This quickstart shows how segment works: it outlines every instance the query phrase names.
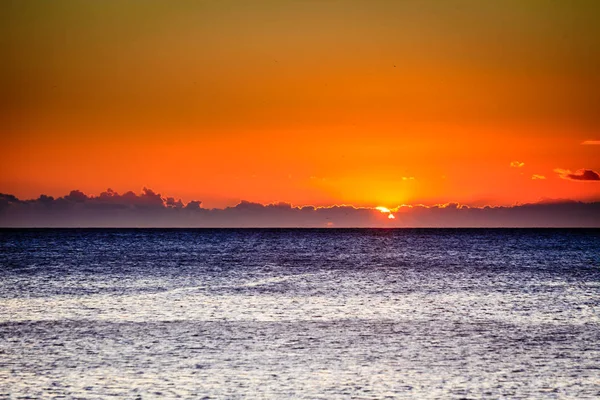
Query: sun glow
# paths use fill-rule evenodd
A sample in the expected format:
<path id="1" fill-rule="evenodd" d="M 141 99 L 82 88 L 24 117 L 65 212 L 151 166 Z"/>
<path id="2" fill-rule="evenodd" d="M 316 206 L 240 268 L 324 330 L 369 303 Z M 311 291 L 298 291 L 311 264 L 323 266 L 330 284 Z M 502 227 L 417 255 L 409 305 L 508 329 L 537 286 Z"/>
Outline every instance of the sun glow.
<path id="1" fill-rule="evenodd" d="M 382 206 L 379 206 L 374 208 L 382 213 L 387 213 L 388 215 L 388 219 L 395 219 L 395 217 L 391 212 L 391 210 L 387 208 Z"/>

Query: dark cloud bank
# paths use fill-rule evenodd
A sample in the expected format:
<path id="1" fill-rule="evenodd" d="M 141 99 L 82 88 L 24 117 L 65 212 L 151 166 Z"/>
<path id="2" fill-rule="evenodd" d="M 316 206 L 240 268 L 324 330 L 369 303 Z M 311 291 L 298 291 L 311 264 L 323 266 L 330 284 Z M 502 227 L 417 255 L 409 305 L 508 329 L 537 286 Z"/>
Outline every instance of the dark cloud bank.
<path id="1" fill-rule="evenodd" d="M 592 170 L 580 170 L 573 174 L 574 173 L 570 174 L 567 175 L 568 179 L 575 180 L 600 181 L 600 174 Z"/>
<path id="2" fill-rule="evenodd" d="M 564 179 L 578 181 L 600 181 L 600 174 L 595 171 L 587 169 L 581 169 L 573 173 L 568 170 L 558 168 L 553 171 L 558 173 L 561 178 Z"/>
<path id="3" fill-rule="evenodd" d="M 186 204 L 171 197 L 163 197 L 149 189 L 144 189 L 140 195 L 130 192 L 122 194 L 109 190 L 97 196 L 89 196 L 76 190 L 65 196 L 58 198 L 43 195 L 34 200 L 21 200 L 12 195 L 0 194 L 0 227 L 328 227 L 558 227 L 600 227 L 600 202 L 587 203 L 571 201 L 547 202 L 506 207 L 494 207 L 472 208 L 455 204 L 431 206 L 405 206 L 393 213 L 396 219 L 388 219 L 388 214 L 369 208 L 357 208 L 349 206 L 337 206 L 317 208 L 311 206 L 295 207 L 285 203 L 265 205 L 244 201 L 234 207 L 222 209 L 203 209 L 200 201 L 192 201 Z"/>

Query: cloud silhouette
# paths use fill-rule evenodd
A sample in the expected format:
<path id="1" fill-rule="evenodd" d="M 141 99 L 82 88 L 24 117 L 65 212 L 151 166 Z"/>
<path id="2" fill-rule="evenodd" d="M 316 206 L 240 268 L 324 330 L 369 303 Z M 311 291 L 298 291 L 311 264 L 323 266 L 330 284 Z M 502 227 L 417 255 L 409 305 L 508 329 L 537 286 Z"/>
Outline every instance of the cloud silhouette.
<path id="1" fill-rule="evenodd" d="M 74 190 L 64 197 L 65 201 L 80 202 L 84 202 L 89 199 L 88 198 L 84 193 L 78 190 Z"/>
<path id="2" fill-rule="evenodd" d="M 558 168 L 553 171 L 558 173 L 561 178 L 564 179 L 579 181 L 600 181 L 600 174 L 592 170 L 586 169 L 581 169 L 573 173 L 569 170 L 568 170 Z"/>
<path id="3" fill-rule="evenodd" d="M 390 219 L 388 214 L 374 208 L 337 205 L 326 207 L 305 206 L 297 207 L 287 203 L 262 204 L 244 200 L 235 206 L 222 209 L 203 209 L 199 200 L 193 200 L 186 204 L 172 197 L 165 197 L 145 187 L 140 195 L 130 191 L 120 195 L 109 189 L 97 196 L 89 196 L 77 190 L 57 199 L 44 195 L 32 200 L 22 200 L 10 194 L 0 194 L 0 227 L 337 227 L 540 227 L 600 227 L 600 202 L 585 203 L 565 200 L 551 201 L 507 207 L 471 207 L 457 203 L 431 205 L 404 205 L 390 210 L 396 218 Z M 575 176 L 591 176 L 583 172 Z"/>
<path id="4" fill-rule="evenodd" d="M 176 200 L 172 197 L 169 197 L 165 199 L 165 205 L 166 207 L 179 209 L 184 207 L 184 203 L 180 200 L 182 199 Z"/>
<path id="5" fill-rule="evenodd" d="M 533 174 L 531 178 L 533 180 L 544 180 L 547 178 L 543 175 Z"/>
<path id="6" fill-rule="evenodd" d="M 193 210 L 191 211 L 197 210 L 195 211 L 200 210 L 201 204 L 203 202 L 194 200 L 192 201 L 191 201 L 186 205 L 183 207 L 185 210 Z"/>

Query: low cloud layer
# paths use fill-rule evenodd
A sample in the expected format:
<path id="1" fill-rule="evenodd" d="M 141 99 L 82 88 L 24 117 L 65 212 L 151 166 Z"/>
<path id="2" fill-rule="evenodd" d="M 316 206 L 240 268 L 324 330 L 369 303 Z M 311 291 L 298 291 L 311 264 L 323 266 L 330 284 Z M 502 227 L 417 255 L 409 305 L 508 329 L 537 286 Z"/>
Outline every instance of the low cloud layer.
<path id="1" fill-rule="evenodd" d="M 150 189 L 145 189 L 139 194 L 128 192 L 121 195 L 109 189 L 97 196 L 89 196 L 77 190 L 58 198 L 43 195 L 33 200 L 22 200 L 10 194 L 0 194 L 0 226 L 5 227 L 600 227 L 600 202 L 585 203 L 570 201 L 547 202 L 506 207 L 470 207 L 454 203 L 431 206 L 418 205 L 398 207 L 387 212 L 374 208 L 359 208 L 348 206 L 315 207 L 311 206 L 295 207 L 286 203 L 264 205 L 243 200 L 237 206 L 221 209 L 203 209 L 200 201 L 194 200 L 186 204 L 171 197 L 164 197 Z"/>
<path id="2" fill-rule="evenodd" d="M 595 171 L 587 169 L 581 169 L 573 173 L 569 170 L 567 170 L 558 168 L 554 170 L 560 177 L 564 179 L 579 181 L 600 181 L 600 174 Z"/>

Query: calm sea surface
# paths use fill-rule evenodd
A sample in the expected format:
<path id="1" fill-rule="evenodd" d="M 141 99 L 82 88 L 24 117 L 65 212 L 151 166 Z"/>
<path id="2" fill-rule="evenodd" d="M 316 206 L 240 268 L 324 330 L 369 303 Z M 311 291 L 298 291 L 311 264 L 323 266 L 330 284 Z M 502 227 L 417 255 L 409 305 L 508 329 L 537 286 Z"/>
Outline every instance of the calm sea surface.
<path id="1" fill-rule="evenodd" d="M 97 398 L 116 396 L 127 398 L 176 397 L 235 398 L 419 398 L 557 398 L 588 399 L 600 397 L 600 230 L 213 230 L 0 230 L 0 398 L 40 397 Z"/>

